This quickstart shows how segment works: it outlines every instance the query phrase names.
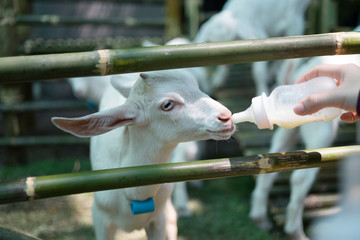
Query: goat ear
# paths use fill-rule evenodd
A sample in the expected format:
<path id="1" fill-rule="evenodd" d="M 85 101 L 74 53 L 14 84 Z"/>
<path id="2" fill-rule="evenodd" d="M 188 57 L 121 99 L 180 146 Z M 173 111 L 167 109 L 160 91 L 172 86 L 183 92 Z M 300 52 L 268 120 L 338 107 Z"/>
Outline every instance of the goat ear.
<path id="1" fill-rule="evenodd" d="M 136 81 L 137 77 L 133 74 L 133 78 L 129 75 L 121 75 L 113 76 L 111 79 L 111 85 L 126 98 L 128 98 L 131 90 Z"/>
<path id="2" fill-rule="evenodd" d="M 237 21 L 236 34 L 237 38 L 242 39 L 254 39 L 259 38 L 255 33 L 254 29 L 248 25 L 248 24 Z M 264 36 L 263 38 L 265 38 Z"/>
<path id="3" fill-rule="evenodd" d="M 141 45 L 142 47 L 146 47 L 161 46 L 159 45 L 154 43 L 148 40 L 144 40 L 145 41 L 142 41 Z"/>
<path id="4" fill-rule="evenodd" d="M 76 118 L 65 118 L 55 117 L 51 119 L 54 125 L 64 131 L 72 134 L 79 137 L 90 137 L 102 134 L 110 131 L 119 127 L 145 123 L 145 117 L 140 113 L 135 106 L 124 105 L 117 107 L 113 108 L 99 112 L 82 117 Z"/>

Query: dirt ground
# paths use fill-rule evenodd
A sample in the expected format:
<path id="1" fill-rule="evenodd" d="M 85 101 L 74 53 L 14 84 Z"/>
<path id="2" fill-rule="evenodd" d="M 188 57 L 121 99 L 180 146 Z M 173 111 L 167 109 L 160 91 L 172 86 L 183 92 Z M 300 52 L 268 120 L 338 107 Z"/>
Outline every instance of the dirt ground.
<path id="1" fill-rule="evenodd" d="M 42 239 L 76 239 L 88 239 L 92 235 L 91 218 L 91 214 L 92 194 L 81 194 L 62 197 L 58 197 L 49 199 L 39 200 L 28 202 L 0 205 L 0 226 L 21 230 Z M 86 233 L 90 231 L 91 235 Z"/>
<path id="2" fill-rule="evenodd" d="M 92 228 L 91 207 L 93 200 L 93 193 L 87 193 L 85 194 L 72 195 L 64 197 L 59 197 L 29 202 L 0 205 L 0 226 L 25 232 L 42 239 L 80 240 L 84 239 L 85 240 L 94 239 L 94 233 Z M 124 239 L 135 240 L 145 239 L 145 231 L 136 231 L 129 234 L 117 233 L 116 240 Z"/>

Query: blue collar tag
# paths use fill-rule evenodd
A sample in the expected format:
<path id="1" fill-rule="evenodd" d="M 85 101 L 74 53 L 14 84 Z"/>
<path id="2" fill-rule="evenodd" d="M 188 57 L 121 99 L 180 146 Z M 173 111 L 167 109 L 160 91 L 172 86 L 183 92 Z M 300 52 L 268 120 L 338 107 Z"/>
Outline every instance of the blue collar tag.
<path id="1" fill-rule="evenodd" d="M 133 215 L 146 213 L 153 212 L 155 209 L 154 199 L 153 198 L 149 198 L 149 199 L 142 201 L 131 200 L 131 204 L 130 205 L 131 211 Z"/>

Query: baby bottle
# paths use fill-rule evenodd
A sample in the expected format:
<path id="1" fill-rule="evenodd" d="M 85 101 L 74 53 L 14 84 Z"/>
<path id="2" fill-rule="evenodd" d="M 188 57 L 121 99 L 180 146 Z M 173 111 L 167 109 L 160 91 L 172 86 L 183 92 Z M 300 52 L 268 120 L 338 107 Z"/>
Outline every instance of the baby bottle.
<path id="1" fill-rule="evenodd" d="M 334 79 L 327 77 L 318 77 L 303 83 L 297 84 L 280 86 L 274 89 L 271 94 L 267 97 L 265 93 L 252 99 L 252 105 L 245 111 L 233 114 L 232 119 L 234 123 L 238 123 L 247 121 L 255 123 L 259 129 L 273 129 L 273 125 L 276 124 L 283 128 L 293 128 L 306 123 L 324 121 L 329 121 L 337 117 L 341 114 L 341 109 L 332 107 L 326 108 L 310 115 L 301 116 L 294 113 L 293 109 L 298 102 L 308 96 L 313 94 L 330 90 L 336 87 Z"/>

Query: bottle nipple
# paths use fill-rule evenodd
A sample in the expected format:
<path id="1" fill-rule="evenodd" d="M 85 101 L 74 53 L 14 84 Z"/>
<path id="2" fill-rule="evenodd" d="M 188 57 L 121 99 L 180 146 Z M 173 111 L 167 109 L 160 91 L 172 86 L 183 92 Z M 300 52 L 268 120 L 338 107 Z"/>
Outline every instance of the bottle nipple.
<path id="1" fill-rule="evenodd" d="M 235 112 L 232 116 L 232 119 L 235 124 L 248 121 L 249 122 L 253 122 L 254 124 L 255 120 L 253 114 L 252 109 L 249 108 L 244 111 L 236 113 Z"/>
<path id="2" fill-rule="evenodd" d="M 247 121 L 250 122 L 255 123 L 259 129 L 273 129 L 273 125 L 269 120 L 266 111 L 265 106 L 265 102 L 268 100 L 264 92 L 262 95 L 255 97 L 252 99 L 252 103 L 250 107 L 244 111 L 237 113 L 233 114 L 232 119 L 235 124 L 238 123 Z"/>

